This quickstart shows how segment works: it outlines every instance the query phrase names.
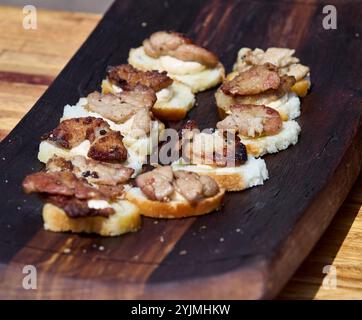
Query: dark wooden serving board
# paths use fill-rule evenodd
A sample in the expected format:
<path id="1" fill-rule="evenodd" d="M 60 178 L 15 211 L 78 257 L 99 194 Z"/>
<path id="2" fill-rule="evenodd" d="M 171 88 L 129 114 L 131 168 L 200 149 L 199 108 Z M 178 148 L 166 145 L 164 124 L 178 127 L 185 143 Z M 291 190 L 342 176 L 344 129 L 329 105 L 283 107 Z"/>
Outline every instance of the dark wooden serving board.
<path id="1" fill-rule="evenodd" d="M 247 1 L 139 1 L 116 1 L 92 34 L 42 97 L 0 146 L 0 298 L 215 298 L 271 298 L 276 295 L 309 252 L 326 228 L 360 172 L 362 160 L 361 99 L 361 31 L 362 9 L 361 1 L 271 1 L 265 0 Z M 311 66 L 313 87 L 310 93 L 302 102 L 302 115 L 298 120 L 302 128 L 300 142 L 286 151 L 265 157 L 271 178 L 263 186 L 240 193 L 227 194 L 222 211 L 202 217 L 170 221 L 143 219 L 143 227 L 139 232 L 115 238 L 103 238 L 96 236 L 51 233 L 43 230 L 41 215 L 42 202 L 35 196 L 23 195 L 21 183 L 25 175 L 41 168 L 37 155 L 40 136 L 57 125 L 65 104 L 74 103 L 82 96 L 99 87 L 107 65 L 126 62 L 129 49 L 140 45 L 142 40 L 155 30 L 170 29 L 186 33 L 198 43 L 216 51 L 229 72 L 241 46 L 266 48 L 272 46 L 294 47 L 303 63 Z M 197 95 L 198 105 L 189 115 L 204 127 L 214 126 L 217 120 L 214 98 L 214 89 Z M 338 16 L 338 30 L 325 30 L 322 25 L 323 5 L 332 3 L 336 4 Z M 34 265 L 37 269 L 37 290 L 25 290 L 22 285 L 24 265 Z"/>

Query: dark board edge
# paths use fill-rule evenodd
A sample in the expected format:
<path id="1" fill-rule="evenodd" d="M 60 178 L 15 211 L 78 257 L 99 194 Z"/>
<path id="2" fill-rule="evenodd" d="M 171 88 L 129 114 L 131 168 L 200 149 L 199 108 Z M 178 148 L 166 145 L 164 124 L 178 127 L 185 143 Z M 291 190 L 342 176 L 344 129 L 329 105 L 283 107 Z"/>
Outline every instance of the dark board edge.
<path id="1" fill-rule="evenodd" d="M 302 262 L 312 250 L 331 222 L 340 207 L 343 203 L 362 170 L 362 119 L 360 119 L 360 124 L 354 137 L 349 147 L 342 158 L 338 167 L 326 183 L 324 189 L 318 194 L 292 232 L 269 267 L 267 283 L 268 287 L 263 298 L 272 298 L 276 296 L 292 276 Z M 316 226 L 315 221 L 321 222 Z"/>

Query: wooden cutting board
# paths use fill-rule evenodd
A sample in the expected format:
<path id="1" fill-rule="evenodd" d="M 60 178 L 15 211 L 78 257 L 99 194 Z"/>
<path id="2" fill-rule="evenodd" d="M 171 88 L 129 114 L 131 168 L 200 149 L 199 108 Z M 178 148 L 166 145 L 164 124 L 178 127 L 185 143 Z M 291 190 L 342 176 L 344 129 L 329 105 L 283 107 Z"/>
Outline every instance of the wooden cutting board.
<path id="1" fill-rule="evenodd" d="M 63 297 L 72 298 L 143 297 L 180 298 L 257 298 L 274 296 L 291 275 L 325 229 L 357 176 L 361 165 L 361 106 L 358 100 L 358 90 L 362 86 L 357 72 L 360 60 L 340 60 L 342 56 L 355 57 L 354 52 L 360 52 L 360 42 L 356 35 L 355 22 L 362 16 L 359 7 L 353 8 L 352 3 L 339 13 L 339 30 L 327 31 L 322 28 L 322 6 L 312 2 L 278 3 L 267 1 L 215 2 L 167 2 L 167 7 L 161 2 L 144 2 L 142 6 L 121 0 L 112 9 L 84 46 L 33 109 L 1 146 L 0 157 L 6 159 L 0 163 L 2 208 L 0 240 L 4 244 L 1 248 L 1 294 L 6 297 L 47 298 Z M 105 65 L 125 62 L 129 47 L 138 45 L 145 36 L 158 29 L 173 29 L 187 33 L 201 43 L 217 51 L 229 71 L 239 47 L 246 44 L 251 47 L 286 46 L 295 47 L 303 62 L 311 66 L 314 86 L 312 92 L 303 102 L 303 114 L 299 121 L 303 130 L 301 141 L 297 146 L 275 156 L 266 157 L 271 177 L 270 181 L 263 187 L 228 196 L 222 213 L 195 219 L 157 222 L 146 218 L 141 232 L 115 239 L 49 233 L 42 230 L 40 215 L 41 204 L 36 197 L 23 196 L 19 186 L 25 174 L 41 168 L 35 159 L 39 136 L 56 125 L 64 104 L 77 101 L 78 96 L 95 89 L 104 75 Z M 217 119 L 214 112 L 213 91 L 198 95 L 199 107 L 189 114 L 204 126 L 214 125 Z M 26 292 L 21 286 L 23 275 L 21 271 L 24 264 L 34 264 L 38 270 L 38 290 Z M 282 17 L 292 17 L 281 25 Z M 342 76 L 344 87 L 340 86 Z"/>

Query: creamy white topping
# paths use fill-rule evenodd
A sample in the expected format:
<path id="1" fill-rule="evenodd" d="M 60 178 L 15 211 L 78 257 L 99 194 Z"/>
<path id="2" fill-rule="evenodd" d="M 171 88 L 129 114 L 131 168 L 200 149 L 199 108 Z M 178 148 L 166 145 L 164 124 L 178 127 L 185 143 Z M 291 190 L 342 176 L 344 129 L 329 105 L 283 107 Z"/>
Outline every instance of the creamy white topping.
<path id="1" fill-rule="evenodd" d="M 157 102 L 158 101 L 166 102 L 171 100 L 173 96 L 173 91 L 172 86 L 170 86 L 161 90 L 156 93 L 157 98 Z"/>
<path id="2" fill-rule="evenodd" d="M 96 209 L 103 209 L 110 208 L 111 206 L 107 201 L 103 200 L 88 200 L 88 202 L 87 203 L 89 208 Z"/>

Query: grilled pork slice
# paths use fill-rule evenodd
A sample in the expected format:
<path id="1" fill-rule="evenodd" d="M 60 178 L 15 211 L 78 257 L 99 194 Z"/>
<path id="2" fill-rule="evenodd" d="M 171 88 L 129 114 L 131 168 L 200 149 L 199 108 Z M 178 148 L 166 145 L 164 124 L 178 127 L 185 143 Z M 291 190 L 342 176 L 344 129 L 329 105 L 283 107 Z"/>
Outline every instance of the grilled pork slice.
<path id="1" fill-rule="evenodd" d="M 230 114 L 223 120 L 217 123 L 217 128 L 222 129 L 230 129 L 234 130 L 238 133 L 240 140 L 246 147 L 248 154 L 249 154 L 255 157 L 259 157 L 267 153 L 275 153 L 285 149 L 292 145 L 295 145 L 298 141 L 298 137 L 301 130 L 297 122 L 291 120 L 283 122 L 278 112 L 272 108 L 260 105 L 234 105 L 230 107 Z"/>
<path id="2" fill-rule="evenodd" d="M 102 81 L 102 90 L 103 94 L 110 93 L 117 94 L 117 92 L 121 92 L 123 88 L 133 87 L 140 84 L 147 86 L 154 90 L 156 93 L 157 100 L 151 109 L 154 116 L 160 120 L 175 121 L 183 119 L 189 110 L 194 106 L 195 100 L 194 95 L 189 87 L 177 81 L 172 80 L 168 75 L 166 71 L 160 72 L 155 70 L 149 71 L 141 71 L 128 64 L 124 64 L 108 68 L 107 79 Z"/>
<path id="3" fill-rule="evenodd" d="M 121 132 L 111 130 L 109 124 L 104 120 L 100 118 L 90 117 L 83 117 L 64 120 L 51 132 L 45 135 L 42 139 L 52 143 L 61 148 L 69 150 L 78 147 L 87 140 L 91 143 L 88 151 L 87 149 L 87 156 L 95 160 L 98 160 L 106 162 L 124 162 L 127 158 L 127 150 L 123 144 L 123 138 L 120 133 Z"/>
<path id="4" fill-rule="evenodd" d="M 43 136 L 43 140 L 47 140 L 51 141 L 55 143 L 59 146 L 68 149 L 74 148 L 75 147 L 85 140 L 92 142 L 98 137 L 107 133 L 111 131 L 109 126 L 107 122 L 100 118 L 90 117 L 84 117 L 80 118 L 77 118 L 65 120 L 60 123 L 54 130 L 47 134 Z"/>
<path id="5" fill-rule="evenodd" d="M 129 64 L 121 64 L 123 65 L 111 66 L 107 68 L 107 77 L 110 81 L 112 83 L 122 88 L 132 86 L 130 87 L 134 87 L 139 84 L 149 87 L 156 92 L 157 92 L 172 85 L 173 81 L 170 77 L 169 78 L 166 71 L 160 72 L 155 70 L 149 71 L 142 71 L 135 68 Z"/>
<path id="6" fill-rule="evenodd" d="M 234 66 L 234 70 L 240 72 L 248 70 L 251 66 L 260 65 L 267 63 L 271 63 L 278 67 L 281 74 L 282 75 L 294 76 L 296 80 L 296 84 L 290 89 L 297 94 L 302 97 L 306 95 L 311 84 L 310 81 L 310 68 L 300 63 L 300 60 L 294 56 L 295 50 L 286 48 L 269 48 L 265 51 L 257 48 L 258 49 L 253 50 L 249 48 L 241 48 L 238 53 L 237 61 Z"/>
<path id="7" fill-rule="evenodd" d="M 182 157 L 184 163 L 200 164 L 201 165 L 206 164 L 216 167 L 235 166 L 243 164 L 247 159 L 247 152 L 245 146 L 240 142 L 240 138 L 235 134 L 235 130 L 233 131 L 228 129 L 223 131 L 222 130 L 206 129 L 205 132 L 200 132 L 195 121 L 189 120 L 181 130 L 180 133 L 180 140 L 176 147 L 179 152 L 179 156 Z"/>
<path id="8" fill-rule="evenodd" d="M 144 85 L 137 84 L 130 89 L 124 90 L 118 93 L 111 93 L 103 94 L 95 91 L 87 96 L 88 104 L 86 108 L 90 111 L 98 113 L 103 117 L 117 123 L 123 123 L 127 121 L 141 109 L 145 109 L 150 110 L 156 101 L 157 98 L 154 90 Z"/>
<path id="9" fill-rule="evenodd" d="M 220 116 L 223 118 L 230 112 L 230 106 L 236 104 L 244 104 L 265 105 L 271 107 L 279 112 L 283 120 L 294 119 L 300 115 L 300 99 L 290 90 L 295 83 L 295 77 L 283 74 L 281 76 L 279 68 L 269 63 L 262 65 L 255 65 L 240 73 L 236 72 L 231 73 L 221 87 L 216 91 L 215 96 Z"/>
<path id="10" fill-rule="evenodd" d="M 276 67 L 270 64 L 266 64 L 261 66 L 255 66 L 239 74 L 234 78 L 230 81 L 226 80 L 221 87 L 221 90 L 226 94 L 239 96 L 248 95 L 253 95 L 261 93 L 271 89 L 272 90 L 276 90 L 279 86 L 281 81 Z"/>
<path id="11" fill-rule="evenodd" d="M 125 161 L 127 158 L 127 150 L 122 142 L 123 138 L 119 131 L 113 131 L 108 133 L 103 136 L 99 137 L 92 143 L 88 152 L 89 157 L 95 160 L 107 162 L 117 162 L 119 163 Z"/>
<path id="12" fill-rule="evenodd" d="M 257 137 L 265 135 L 273 135 L 279 133 L 282 127 L 282 120 L 278 112 L 272 108 L 261 105 L 252 105 L 234 105 L 230 106 L 230 114 L 223 120 L 217 123 L 217 129 L 231 129 L 244 136 L 251 137 Z"/>
<path id="13" fill-rule="evenodd" d="M 143 43 L 141 47 L 130 50 L 128 62 L 135 67 L 142 70 L 152 70 L 167 71 L 170 78 L 180 81 L 190 87 L 194 93 L 206 90 L 220 83 L 224 77 L 225 71 L 217 56 L 213 53 L 195 44 L 183 35 L 173 32 L 160 31 L 153 34 L 147 39 Z"/>
<path id="14" fill-rule="evenodd" d="M 119 198 L 123 193 L 123 185 L 102 185 L 98 188 L 88 183 L 85 178 L 78 178 L 72 171 L 76 169 L 77 161 L 83 161 L 78 158 L 74 163 L 64 159 L 56 158 L 48 163 L 46 172 L 40 172 L 27 176 L 23 183 L 24 191 L 28 193 L 41 193 L 46 203 L 43 208 L 44 229 L 57 232 L 64 231 L 78 232 L 97 233 L 104 236 L 110 236 L 119 235 L 123 233 L 137 230 L 140 225 L 140 220 L 139 211 L 136 206 L 125 200 Z M 118 188 L 118 193 L 114 191 Z"/>
<path id="15" fill-rule="evenodd" d="M 57 156 L 53 156 L 46 164 L 46 171 L 50 172 L 65 171 L 73 172 L 78 178 L 84 178 L 90 183 L 101 185 L 115 186 L 121 184 L 127 183 L 134 172 L 134 169 L 126 167 L 120 164 L 103 162 L 97 161 L 80 156 L 75 156 L 67 159 Z"/>
<path id="16" fill-rule="evenodd" d="M 151 35 L 149 39 L 144 40 L 143 44 L 146 54 L 154 58 L 158 58 L 161 56 L 169 56 L 185 61 L 194 61 L 204 65 L 210 68 L 213 68 L 217 66 L 219 62 L 219 60 L 216 55 L 202 47 L 195 45 L 192 40 L 179 33 L 173 32 L 159 31 Z"/>
<path id="17" fill-rule="evenodd" d="M 261 159 L 255 159 L 247 154 L 247 148 L 242 142 L 239 136 L 235 134 L 235 130 L 223 130 L 219 129 L 213 132 L 198 132 L 196 122 L 192 121 L 187 123 L 182 131 L 181 137 L 182 143 L 180 148 L 182 149 L 181 158 L 171 164 L 175 173 L 179 170 L 194 172 L 202 176 L 208 176 L 214 179 L 219 185 L 219 186 L 227 191 L 240 191 L 254 186 L 263 184 L 264 180 L 268 179 L 268 172 L 266 166 L 265 161 Z"/>
<path id="18" fill-rule="evenodd" d="M 129 190 L 126 194 L 126 199 L 137 205 L 140 209 L 141 213 L 146 216 L 161 218 L 178 218 L 205 214 L 217 209 L 221 206 L 223 197 L 225 191 L 219 187 L 217 183 L 211 178 L 200 177 L 198 174 L 180 171 L 176 173 L 168 166 L 163 166 L 140 175 L 136 179 L 136 187 Z"/>
<path id="19" fill-rule="evenodd" d="M 76 199 L 108 199 L 107 195 L 91 185 L 84 179 L 79 179 L 72 172 L 66 171 L 60 171 L 56 172 L 40 172 L 29 175 L 23 180 L 23 188 L 26 193 L 41 193 L 55 195 L 59 195 L 78 198 Z"/>

